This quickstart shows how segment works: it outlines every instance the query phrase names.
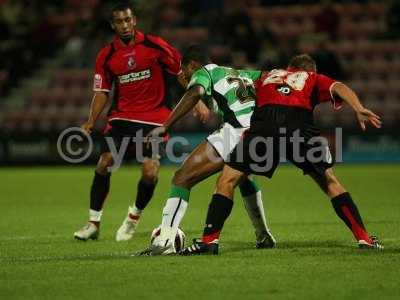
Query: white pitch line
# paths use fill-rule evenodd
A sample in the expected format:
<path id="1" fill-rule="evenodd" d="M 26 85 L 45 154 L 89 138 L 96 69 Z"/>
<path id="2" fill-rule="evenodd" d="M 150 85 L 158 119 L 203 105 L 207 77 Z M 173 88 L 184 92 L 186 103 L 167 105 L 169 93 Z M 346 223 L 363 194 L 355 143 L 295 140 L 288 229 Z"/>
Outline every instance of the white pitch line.
<path id="1" fill-rule="evenodd" d="M 20 262 L 37 262 L 48 261 L 71 260 L 88 259 L 93 258 L 109 258 L 113 257 L 126 258 L 133 256 L 133 252 L 128 252 L 123 252 L 100 253 L 75 255 L 52 256 L 48 256 L 28 257 L 6 257 L 0 258 L 0 262 L 13 262 L 11 263 Z"/>
<path id="2" fill-rule="evenodd" d="M 42 235 L 38 236 L 12 236 L 0 237 L 0 241 L 4 241 L 23 240 L 31 240 L 40 239 L 59 238 L 63 238 L 61 237 L 67 238 L 67 236 L 61 235 Z"/>

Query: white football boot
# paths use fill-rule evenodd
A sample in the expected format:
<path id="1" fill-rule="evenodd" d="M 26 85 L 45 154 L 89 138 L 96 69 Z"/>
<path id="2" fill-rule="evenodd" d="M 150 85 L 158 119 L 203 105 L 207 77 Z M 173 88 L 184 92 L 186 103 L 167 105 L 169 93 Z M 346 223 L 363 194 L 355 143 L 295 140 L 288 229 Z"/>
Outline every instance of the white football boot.
<path id="1" fill-rule="evenodd" d="M 116 234 L 116 241 L 118 242 L 131 240 L 135 232 L 139 222 L 139 219 L 133 219 L 130 212 L 132 208 L 129 208 L 128 213 L 122 224 L 118 230 Z"/>
<path id="2" fill-rule="evenodd" d="M 358 245 L 359 249 L 363 249 L 378 250 L 383 250 L 384 248 L 384 247 L 380 242 L 376 236 L 370 236 L 372 243 L 368 242 L 364 240 L 360 240 L 358 241 Z"/>
<path id="3" fill-rule="evenodd" d="M 89 239 L 95 240 L 98 238 L 99 234 L 99 230 L 97 226 L 90 222 L 89 221 L 86 225 L 79 230 L 74 233 L 74 238 L 79 240 L 86 241 Z"/>

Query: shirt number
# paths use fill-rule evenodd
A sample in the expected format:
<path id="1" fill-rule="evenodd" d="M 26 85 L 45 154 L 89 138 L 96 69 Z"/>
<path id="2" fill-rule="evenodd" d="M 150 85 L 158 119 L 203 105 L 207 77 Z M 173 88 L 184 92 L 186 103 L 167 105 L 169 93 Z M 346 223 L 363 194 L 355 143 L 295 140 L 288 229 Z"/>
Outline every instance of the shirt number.
<path id="1" fill-rule="evenodd" d="M 304 88 L 306 81 L 307 80 L 309 76 L 307 72 L 302 71 L 291 73 L 288 72 L 284 70 L 275 70 L 271 71 L 269 76 L 263 81 L 263 85 L 272 84 L 286 84 L 292 89 L 300 91 Z"/>
<path id="2" fill-rule="evenodd" d="M 226 79 L 229 84 L 237 83 L 237 86 L 235 90 L 236 97 L 237 97 L 240 103 L 246 103 L 252 101 L 254 101 L 256 97 L 254 91 L 253 84 L 249 82 L 244 80 L 243 78 L 234 77 L 230 77 Z"/>

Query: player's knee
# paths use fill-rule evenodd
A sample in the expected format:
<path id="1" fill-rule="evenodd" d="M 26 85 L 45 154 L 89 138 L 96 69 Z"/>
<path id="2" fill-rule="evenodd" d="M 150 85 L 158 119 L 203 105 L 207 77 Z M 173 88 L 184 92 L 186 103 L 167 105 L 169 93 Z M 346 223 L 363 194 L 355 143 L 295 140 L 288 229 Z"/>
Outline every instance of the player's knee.
<path id="1" fill-rule="evenodd" d="M 337 196 L 345 192 L 347 192 L 346 191 L 334 174 L 332 170 L 333 169 L 328 169 L 325 173 L 327 185 L 327 194 L 332 198 Z"/>
<path id="2" fill-rule="evenodd" d="M 190 173 L 186 172 L 184 169 L 180 168 L 175 173 L 172 180 L 172 184 L 178 186 L 184 187 L 187 188 L 191 188 L 192 177 Z"/>
<path id="3" fill-rule="evenodd" d="M 157 182 L 158 178 L 159 164 L 158 160 L 148 160 L 143 164 L 142 173 L 142 179 L 147 182 L 152 183 L 153 183 Z"/>
<path id="4" fill-rule="evenodd" d="M 328 169 L 327 171 L 326 169 L 325 176 L 328 187 L 331 185 L 336 185 L 340 184 L 334 174 L 332 170 L 330 169 Z"/>
<path id="5" fill-rule="evenodd" d="M 103 175 L 107 174 L 109 171 L 109 169 L 108 168 L 112 166 L 114 162 L 113 157 L 111 153 L 103 153 L 100 157 L 96 169 L 97 172 Z"/>
<path id="6" fill-rule="evenodd" d="M 149 183 L 156 183 L 158 180 L 158 176 L 157 172 L 152 171 L 142 172 L 142 180 Z"/>
<path id="7" fill-rule="evenodd" d="M 221 176 L 218 181 L 217 184 L 217 189 L 222 191 L 223 190 L 233 190 L 238 184 L 238 178 L 237 178 L 233 176 Z"/>

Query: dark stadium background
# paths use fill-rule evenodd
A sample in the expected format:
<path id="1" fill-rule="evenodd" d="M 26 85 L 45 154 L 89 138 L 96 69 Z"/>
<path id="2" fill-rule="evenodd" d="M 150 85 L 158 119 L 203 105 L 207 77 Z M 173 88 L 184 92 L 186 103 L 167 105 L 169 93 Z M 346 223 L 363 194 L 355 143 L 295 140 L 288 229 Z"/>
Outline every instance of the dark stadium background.
<path id="1" fill-rule="evenodd" d="M 294 53 L 308 52 L 317 60 L 319 71 L 346 82 L 356 90 L 364 104 L 382 116 L 384 124 L 381 130 L 370 129 L 368 134 L 362 133 L 357 124 L 353 112 L 347 107 L 336 113 L 327 105 L 321 106 L 316 112 L 317 119 L 325 134 L 333 139 L 334 126 L 343 127 L 344 149 L 344 160 L 351 162 L 400 162 L 400 136 L 397 131 L 400 124 L 400 1 L 296 1 L 242 0 L 187 1 L 179 0 L 145 1 L 134 1 L 137 8 L 138 28 L 146 32 L 157 34 L 182 50 L 190 44 L 197 43 L 205 46 L 216 63 L 240 67 L 250 67 L 266 69 L 284 67 Z M 91 91 L 94 61 L 96 53 L 113 36 L 107 20 L 111 1 L 88 0 L 50 1 L 32 1 L 0 0 L 0 137 L 0 165 L 27 164 L 64 164 L 57 153 L 55 144 L 59 133 L 70 126 L 78 126 L 85 121 L 91 99 Z M 217 126 L 216 118 L 205 125 L 188 115 L 177 127 L 177 131 L 195 142 Z M 171 105 L 178 100 L 182 92 L 170 79 L 169 100 Z M 98 133 L 104 125 L 104 117 L 96 128 Z M 96 161 L 96 151 L 87 162 L 91 163 Z"/>

